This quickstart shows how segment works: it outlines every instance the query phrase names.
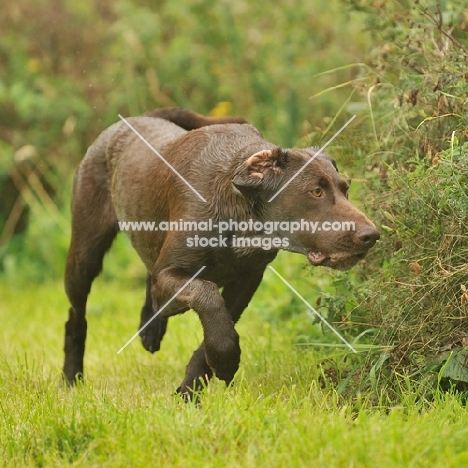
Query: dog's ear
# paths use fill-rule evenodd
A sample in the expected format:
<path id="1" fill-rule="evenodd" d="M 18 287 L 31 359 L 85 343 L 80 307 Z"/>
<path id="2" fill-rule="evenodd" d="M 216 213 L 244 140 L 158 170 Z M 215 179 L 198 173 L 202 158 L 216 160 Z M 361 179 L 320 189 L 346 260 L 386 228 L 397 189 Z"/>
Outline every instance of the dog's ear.
<path id="1" fill-rule="evenodd" d="M 233 186 L 235 191 L 245 196 L 257 189 L 266 190 L 266 189 L 275 190 L 278 186 L 282 178 L 284 169 L 288 158 L 287 152 L 279 148 L 261 150 L 246 159 L 236 172 L 232 180 Z"/>

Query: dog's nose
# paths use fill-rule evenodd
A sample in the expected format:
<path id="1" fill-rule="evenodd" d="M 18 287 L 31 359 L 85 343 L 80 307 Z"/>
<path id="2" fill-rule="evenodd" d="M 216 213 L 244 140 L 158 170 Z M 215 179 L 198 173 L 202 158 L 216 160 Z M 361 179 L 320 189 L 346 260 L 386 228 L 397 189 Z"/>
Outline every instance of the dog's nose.
<path id="1" fill-rule="evenodd" d="M 354 238 L 356 243 L 363 245 L 370 248 L 374 245 L 376 241 L 380 239 L 380 234 L 375 227 L 370 225 L 366 225 L 355 232 Z"/>

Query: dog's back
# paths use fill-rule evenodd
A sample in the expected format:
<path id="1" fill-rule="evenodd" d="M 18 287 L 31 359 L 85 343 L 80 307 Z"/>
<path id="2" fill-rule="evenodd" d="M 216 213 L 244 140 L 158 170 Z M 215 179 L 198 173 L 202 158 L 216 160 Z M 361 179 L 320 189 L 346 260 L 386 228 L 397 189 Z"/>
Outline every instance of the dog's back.
<path id="1" fill-rule="evenodd" d="M 101 206 L 106 205 L 106 198 L 110 197 L 110 176 L 109 169 L 113 169 L 123 148 L 127 146 L 130 141 L 141 138 L 127 125 L 138 126 L 146 141 L 151 141 L 151 146 L 161 155 L 167 147 L 177 139 L 189 131 L 206 126 L 227 123 L 247 123 L 242 117 L 206 117 L 186 109 L 176 108 L 161 108 L 148 112 L 144 116 L 127 118 L 125 122 L 121 121 L 114 124 L 102 132 L 89 148 L 76 173 L 73 191 L 74 200 L 78 194 L 86 193 L 95 200 L 100 200 Z"/>
<path id="2" fill-rule="evenodd" d="M 109 170 L 113 171 L 123 151 L 135 142 L 139 142 L 147 151 L 152 153 L 152 157 L 156 158 L 165 153 L 165 149 L 176 140 L 187 132 L 185 129 L 167 120 L 160 118 L 156 118 L 142 116 L 128 118 L 123 121 L 116 124 L 109 128 L 110 133 L 103 132 L 100 137 L 105 138 L 106 147 L 104 148 L 105 154 L 98 156 L 107 158 Z M 93 146 L 97 145 L 102 148 L 98 140 Z M 145 147 L 144 140 L 151 145 Z M 135 168 L 135 170 L 141 170 L 144 168 Z"/>

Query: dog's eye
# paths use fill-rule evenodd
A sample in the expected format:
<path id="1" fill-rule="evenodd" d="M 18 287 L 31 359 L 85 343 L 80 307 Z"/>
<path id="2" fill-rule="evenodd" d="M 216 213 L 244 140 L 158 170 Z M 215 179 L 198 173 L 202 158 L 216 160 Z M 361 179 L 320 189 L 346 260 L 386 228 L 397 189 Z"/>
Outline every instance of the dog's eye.
<path id="1" fill-rule="evenodd" d="M 312 195 L 315 197 L 319 198 L 323 196 L 323 190 L 320 188 L 315 188 L 315 189 L 311 191 Z"/>

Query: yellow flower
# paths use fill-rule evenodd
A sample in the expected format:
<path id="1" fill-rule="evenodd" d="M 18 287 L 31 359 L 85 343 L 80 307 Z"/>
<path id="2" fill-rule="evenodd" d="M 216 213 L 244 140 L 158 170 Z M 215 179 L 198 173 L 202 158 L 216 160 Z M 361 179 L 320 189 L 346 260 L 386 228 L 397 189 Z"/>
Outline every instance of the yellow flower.
<path id="1" fill-rule="evenodd" d="M 232 111 L 232 103 L 227 101 L 220 101 L 209 113 L 209 115 L 213 117 L 220 117 L 230 115 Z"/>
<path id="2" fill-rule="evenodd" d="M 27 68 L 30 73 L 37 73 L 41 70 L 42 66 L 42 64 L 40 60 L 36 58 L 31 58 L 27 63 Z"/>

